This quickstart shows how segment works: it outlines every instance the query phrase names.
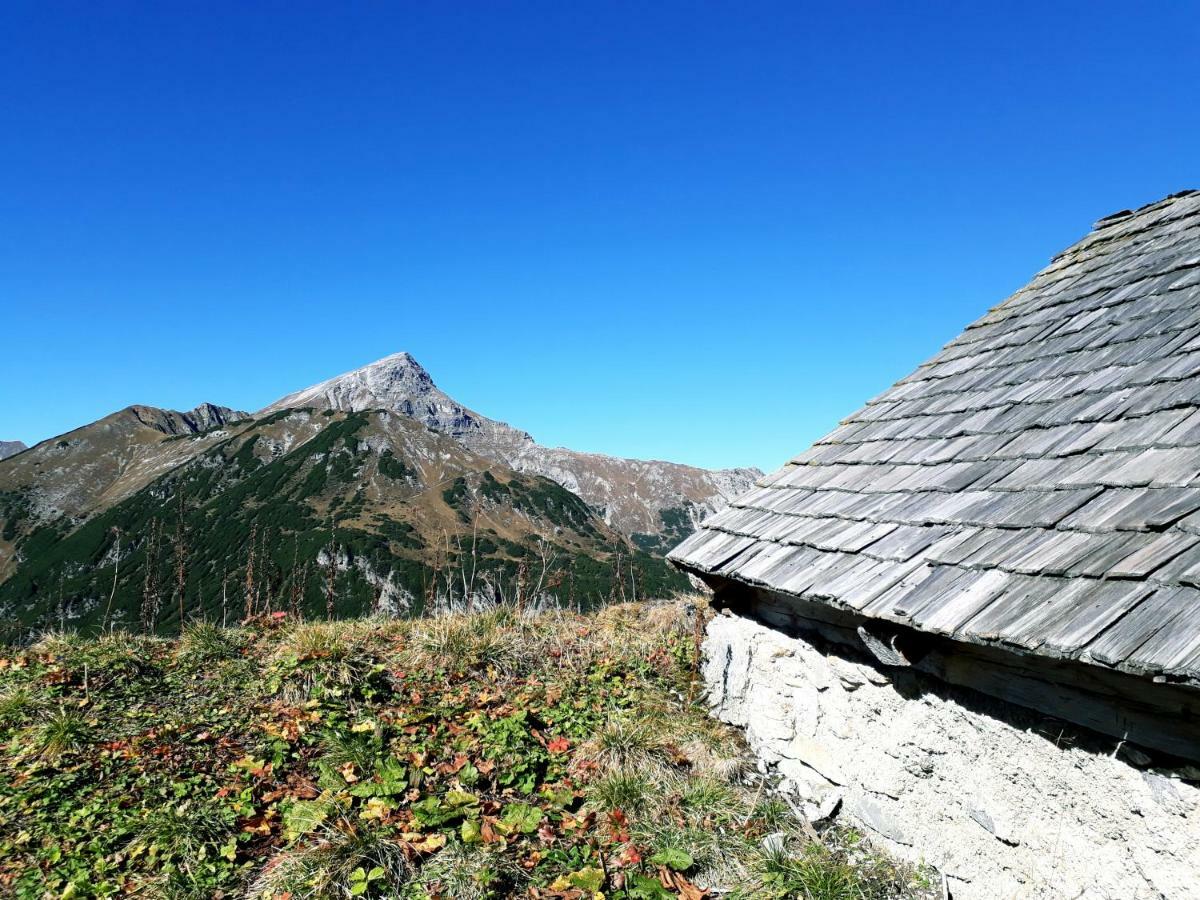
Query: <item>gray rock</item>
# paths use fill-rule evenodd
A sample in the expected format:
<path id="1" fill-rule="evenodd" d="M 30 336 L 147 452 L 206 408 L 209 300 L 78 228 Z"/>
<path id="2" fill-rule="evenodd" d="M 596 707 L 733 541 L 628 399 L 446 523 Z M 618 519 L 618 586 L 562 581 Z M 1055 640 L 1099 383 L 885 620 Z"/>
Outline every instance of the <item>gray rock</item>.
<path id="1" fill-rule="evenodd" d="M 843 799 L 842 791 L 828 791 L 819 802 L 802 804 L 801 810 L 807 819 L 814 824 L 822 823 L 833 818 L 841 806 Z"/>
<path id="2" fill-rule="evenodd" d="M 867 838 L 912 861 L 929 863 L 946 874 L 959 900 L 993 900 L 997 897 L 1195 897 L 1196 859 L 1200 859 L 1200 787 L 1161 771 L 1143 772 L 1113 753 L 1095 753 L 1076 745 L 1064 724 L 1062 741 L 1048 739 L 960 701 L 954 692 L 914 695 L 891 684 L 873 685 L 863 663 L 826 654 L 803 639 L 790 637 L 746 617 L 718 616 L 708 626 L 703 667 L 710 702 L 721 719 L 744 728 L 755 755 L 786 777 L 799 814 L 814 822 L 829 811 L 833 818 L 862 827 Z M 814 689 L 829 678 L 835 686 L 846 679 L 860 683 L 856 691 Z M 781 710 L 794 719 L 796 735 L 783 740 L 788 729 L 778 719 Z M 834 786 L 811 762 L 847 783 Z"/>
<path id="3" fill-rule="evenodd" d="M 971 807 L 967 809 L 968 815 L 986 831 L 1003 842 L 1012 846 L 1018 846 L 1020 841 L 1012 832 L 1010 826 L 1001 818 L 998 822 L 986 809 Z"/>
<path id="4" fill-rule="evenodd" d="M 1142 772 L 1142 778 L 1150 789 L 1152 799 L 1158 806 L 1171 813 L 1178 815 L 1186 815 L 1189 811 L 1189 805 L 1194 809 L 1194 804 L 1189 804 L 1184 801 L 1176 782 L 1171 779 L 1152 772 Z"/>
<path id="5" fill-rule="evenodd" d="M 766 853 L 773 854 L 778 854 L 783 852 L 785 848 L 786 836 L 783 832 L 775 832 L 767 835 L 763 838 L 761 846 Z"/>
<path id="6" fill-rule="evenodd" d="M 898 817 L 884 810 L 877 801 L 864 797 L 859 797 L 853 803 L 852 810 L 855 817 L 865 825 L 891 841 L 912 847 L 913 840 L 909 833 L 903 827 Z"/>
<path id="7" fill-rule="evenodd" d="M 1123 743 L 1120 747 L 1118 752 L 1121 758 L 1127 761 L 1131 764 L 1140 768 L 1144 768 L 1150 765 L 1152 761 L 1148 755 L 1134 747 Z"/>

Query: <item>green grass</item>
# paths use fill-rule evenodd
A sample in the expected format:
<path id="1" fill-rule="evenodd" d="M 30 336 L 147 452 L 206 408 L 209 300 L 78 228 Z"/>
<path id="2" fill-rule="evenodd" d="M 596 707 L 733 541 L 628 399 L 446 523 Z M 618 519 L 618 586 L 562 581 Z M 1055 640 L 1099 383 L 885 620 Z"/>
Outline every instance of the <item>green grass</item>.
<path id="1" fill-rule="evenodd" d="M 443 898 L 549 897 L 626 899 L 717 896 L 866 900 L 923 896 L 918 875 L 869 850 L 850 832 L 830 830 L 813 842 L 753 773 L 739 738 L 691 702 L 692 632 L 684 604 L 614 606 L 586 616 L 557 611 L 525 616 L 506 608 L 428 619 L 291 623 L 284 619 L 230 630 L 195 622 L 175 641 L 118 634 L 90 640 L 59 631 L 0 660 L 0 896 L 20 898 L 64 897 Z"/>

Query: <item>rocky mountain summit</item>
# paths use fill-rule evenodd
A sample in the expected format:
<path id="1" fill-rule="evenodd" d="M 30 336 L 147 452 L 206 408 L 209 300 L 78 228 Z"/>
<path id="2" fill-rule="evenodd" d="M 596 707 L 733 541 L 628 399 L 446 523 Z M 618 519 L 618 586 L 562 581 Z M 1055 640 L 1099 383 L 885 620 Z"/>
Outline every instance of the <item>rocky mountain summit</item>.
<path id="1" fill-rule="evenodd" d="M 19 441 L 0 441 L 0 460 L 21 452 L 27 448 L 23 442 Z"/>
<path id="2" fill-rule="evenodd" d="M 328 409 L 344 412 L 359 412 L 378 409 L 391 411 L 416 420 L 432 430 L 446 434 L 478 452 L 491 447 L 496 455 L 511 454 L 518 448 L 533 441 L 531 436 L 502 422 L 495 421 L 468 409 L 437 388 L 428 372 L 409 353 L 401 352 L 283 397 L 258 412 L 259 416 L 286 409 L 305 408 Z"/>
<path id="3" fill-rule="evenodd" d="M 600 512 L 607 523 L 648 549 L 665 549 L 692 531 L 701 519 L 725 506 L 729 499 L 748 490 L 763 473 L 753 468 L 710 470 L 664 461 L 627 459 L 539 445 L 529 433 L 469 409 L 439 389 L 429 374 L 411 355 L 403 351 L 281 398 L 261 411 L 259 415 L 285 409 L 310 407 L 349 412 L 384 409 L 416 419 L 432 430 L 449 435 L 474 452 L 521 472 L 548 477 L 575 493 Z"/>

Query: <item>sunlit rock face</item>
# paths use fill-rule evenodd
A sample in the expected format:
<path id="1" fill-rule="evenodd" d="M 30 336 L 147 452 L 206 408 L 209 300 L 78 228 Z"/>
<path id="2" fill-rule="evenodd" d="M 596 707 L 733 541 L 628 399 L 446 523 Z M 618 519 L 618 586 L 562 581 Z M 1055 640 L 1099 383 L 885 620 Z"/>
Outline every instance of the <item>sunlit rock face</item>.
<path id="1" fill-rule="evenodd" d="M 993 900 L 998 897 L 1064 897 L 1115 898 L 1195 896 L 1196 859 L 1200 859 L 1200 789 L 1181 772 L 1155 768 L 1139 752 L 1097 752 L 1078 728 L 902 669 L 886 668 L 815 640 L 790 636 L 754 619 L 724 613 L 710 623 L 704 647 L 709 706 L 718 718 L 745 729 L 750 745 L 763 762 L 783 775 L 798 807 L 812 819 L 840 816 L 901 856 L 931 864 L 946 875 L 951 896 L 968 900 Z"/>
<path id="2" fill-rule="evenodd" d="M 429 373 L 409 354 L 401 352 L 283 397 L 262 410 L 259 415 L 284 409 L 309 407 L 349 412 L 384 409 L 413 418 L 433 430 L 449 435 L 478 454 L 504 463 L 520 472 L 545 476 L 573 491 L 601 513 L 608 525 L 636 539 L 646 549 L 664 551 L 692 530 L 702 519 L 724 507 L 730 499 L 748 490 L 763 473 L 753 468 L 710 470 L 657 460 L 634 460 L 540 445 L 526 432 L 468 409 L 438 388 Z"/>

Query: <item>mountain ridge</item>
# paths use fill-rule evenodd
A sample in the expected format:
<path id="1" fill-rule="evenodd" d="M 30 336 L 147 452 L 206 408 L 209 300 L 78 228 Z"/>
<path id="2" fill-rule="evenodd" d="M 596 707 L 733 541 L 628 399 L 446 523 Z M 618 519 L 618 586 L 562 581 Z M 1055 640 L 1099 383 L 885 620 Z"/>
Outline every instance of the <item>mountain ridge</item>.
<path id="1" fill-rule="evenodd" d="M 135 404 L 125 408 L 139 418 L 145 424 L 172 436 L 197 433 L 251 418 L 249 413 L 205 402 L 190 410 L 183 412 L 139 404 Z"/>
<path id="2" fill-rule="evenodd" d="M 259 415 L 292 407 L 313 406 L 352 412 L 384 407 L 416 418 L 434 430 L 448 434 L 474 451 L 524 472 L 552 478 L 602 512 L 606 522 L 631 536 L 640 535 L 644 547 L 664 546 L 679 537 L 684 520 L 691 527 L 748 488 L 764 473 L 753 467 L 711 470 L 662 460 L 642 460 L 539 444 L 528 432 L 470 409 L 443 392 L 409 352 L 400 351 L 283 397 L 260 410 Z"/>
<path id="3" fill-rule="evenodd" d="M 184 412 L 134 404 L 0 461 L 0 630 L 11 640 L 67 623 L 88 630 L 115 623 L 171 632 L 193 615 L 227 620 L 232 592 L 235 618 L 287 607 L 305 615 L 360 615 L 372 610 L 406 612 L 509 598 L 583 605 L 679 590 L 687 580 L 665 562 L 664 551 L 757 474 L 755 469 L 718 471 L 540 446 L 525 432 L 472 411 L 442 392 L 409 354 L 397 354 L 289 395 L 254 414 L 206 403 Z"/>
<path id="4" fill-rule="evenodd" d="M 29 448 L 21 441 L 0 441 L 0 460 L 19 453 Z"/>
<path id="5" fill-rule="evenodd" d="M 31 511 L 41 522 L 60 517 L 79 520 L 104 507 L 121 501 L 144 486 L 158 474 L 189 459 L 197 448 L 179 439 L 190 437 L 222 438 L 221 428 L 249 418 L 249 414 L 206 402 L 186 412 L 138 404 L 128 405 L 95 421 L 40 442 L 0 462 L 0 492 L 24 491 Z M 0 578 L 4 573 L 4 551 L 0 545 Z"/>
<path id="6" fill-rule="evenodd" d="M 192 446 L 193 451 L 117 501 L 112 491 L 84 517 L 38 514 L 30 491 L 11 481 L 13 472 L 0 465 L 0 627 L 11 637 L 65 622 L 91 630 L 107 622 L 175 630 L 183 613 L 227 620 L 232 592 L 234 617 L 287 608 L 308 615 L 360 615 L 375 609 L 408 614 L 425 608 L 519 596 L 536 603 L 560 595 L 572 605 L 687 583 L 661 559 L 632 549 L 581 499 L 549 479 L 522 474 L 484 457 L 409 417 L 382 410 L 347 412 L 307 408 L 281 410 L 231 428 L 161 439 L 167 448 Z M 142 440 L 149 428 L 118 412 L 114 421 Z M 51 449 L 64 454 L 94 445 L 95 438 L 79 437 L 77 445 Z"/>

